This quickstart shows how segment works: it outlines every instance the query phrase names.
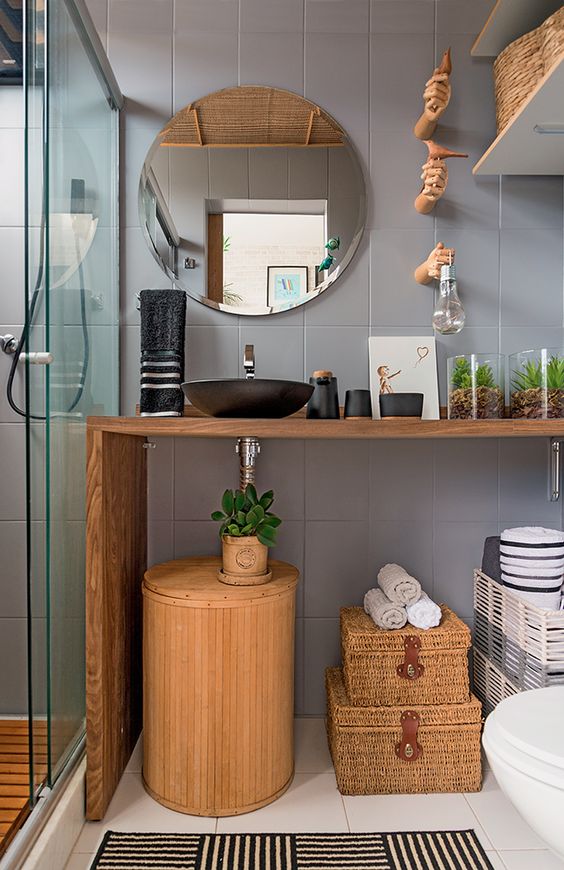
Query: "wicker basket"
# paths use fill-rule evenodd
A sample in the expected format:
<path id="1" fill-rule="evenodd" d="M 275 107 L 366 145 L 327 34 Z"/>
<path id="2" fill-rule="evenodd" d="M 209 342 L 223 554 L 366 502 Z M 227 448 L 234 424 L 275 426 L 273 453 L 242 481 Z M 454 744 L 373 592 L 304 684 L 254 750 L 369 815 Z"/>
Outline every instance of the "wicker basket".
<path id="1" fill-rule="evenodd" d="M 497 133 L 501 133 L 517 113 L 522 105 L 541 79 L 562 56 L 564 51 L 564 6 L 548 18 L 542 25 L 511 43 L 501 52 L 494 63 Z"/>
<path id="2" fill-rule="evenodd" d="M 342 608 L 341 613 L 341 634 L 342 654 L 346 692 L 352 704 L 364 706 L 463 703 L 469 700 L 468 651 L 471 644 L 470 629 L 447 606 L 441 605 L 443 615 L 440 626 L 424 631 L 408 626 L 398 630 L 383 630 L 378 628 L 362 608 Z"/>
<path id="3" fill-rule="evenodd" d="M 466 703 L 436 706 L 388 707 L 354 707 L 346 695 L 341 668 L 333 668 L 326 671 L 328 706 L 328 732 L 329 744 L 340 793 L 354 795 L 371 794 L 450 792 L 472 792 L 481 789 L 481 704 L 472 696 Z"/>
<path id="4" fill-rule="evenodd" d="M 553 611 L 540 608 L 514 594 L 511 590 L 497 583 L 480 571 L 474 572 L 475 645 L 511 682 L 519 691 L 564 683 L 564 611 Z"/>
<path id="5" fill-rule="evenodd" d="M 482 703 L 484 716 L 489 715 L 500 701 L 519 692 L 519 690 L 489 658 L 481 653 L 478 649 L 474 648 L 473 652 L 474 674 L 474 690 L 477 696 Z"/>

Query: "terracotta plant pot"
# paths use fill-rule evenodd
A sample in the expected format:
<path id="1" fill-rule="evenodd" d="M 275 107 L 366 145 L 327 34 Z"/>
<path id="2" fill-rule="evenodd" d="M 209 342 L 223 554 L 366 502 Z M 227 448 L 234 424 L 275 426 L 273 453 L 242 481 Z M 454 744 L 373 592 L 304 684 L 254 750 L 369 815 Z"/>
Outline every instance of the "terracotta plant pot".
<path id="1" fill-rule="evenodd" d="M 271 573 L 268 569 L 268 548 L 258 540 L 257 536 L 237 537 L 224 535 L 222 539 L 222 550 L 223 566 L 218 578 L 223 582 L 232 585 L 258 585 L 268 582 L 271 578 Z"/>

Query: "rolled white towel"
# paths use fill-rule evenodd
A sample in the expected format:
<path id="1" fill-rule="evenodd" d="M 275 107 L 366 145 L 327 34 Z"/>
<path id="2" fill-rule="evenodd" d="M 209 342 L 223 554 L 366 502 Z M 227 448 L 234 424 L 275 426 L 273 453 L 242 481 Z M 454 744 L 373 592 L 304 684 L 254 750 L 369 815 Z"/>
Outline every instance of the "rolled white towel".
<path id="1" fill-rule="evenodd" d="M 390 601 L 402 605 L 407 605 L 415 603 L 421 595 L 421 586 L 418 580 L 407 573 L 403 567 L 393 563 L 389 563 L 379 570 L 378 577 L 378 585 Z"/>
<path id="2" fill-rule="evenodd" d="M 422 629 L 428 629 L 440 625 L 442 614 L 440 607 L 433 601 L 429 597 L 423 590 L 418 601 L 406 607 L 408 622 L 415 627 Z"/>
<path id="3" fill-rule="evenodd" d="M 386 596 L 381 589 L 373 588 L 368 591 L 364 598 L 364 607 L 365 611 L 373 620 L 377 626 L 383 629 L 398 629 L 403 627 L 407 621 L 407 615 L 406 608 L 390 601 Z"/>
<path id="4" fill-rule="evenodd" d="M 516 558 L 525 561 L 531 559 L 535 560 L 548 558 L 557 559 L 564 557 L 564 533 L 558 530 L 548 529 L 541 527 L 518 527 L 504 530 L 500 540 L 500 552 L 501 556 Z"/>

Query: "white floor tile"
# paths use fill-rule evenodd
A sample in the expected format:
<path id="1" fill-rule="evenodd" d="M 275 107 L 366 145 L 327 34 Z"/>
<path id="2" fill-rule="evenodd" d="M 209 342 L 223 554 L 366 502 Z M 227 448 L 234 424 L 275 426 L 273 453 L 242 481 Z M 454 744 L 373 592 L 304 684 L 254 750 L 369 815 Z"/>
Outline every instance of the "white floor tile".
<path id="1" fill-rule="evenodd" d="M 494 851 L 487 851 L 487 856 L 494 869 L 495 870 L 507 870 L 506 866 L 505 866 L 499 853 Z"/>
<path id="2" fill-rule="evenodd" d="M 127 765 L 125 769 L 125 773 L 141 773 L 143 760 L 143 735 L 142 733 L 137 742 Z"/>
<path id="3" fill-rule="evenodd" d="M 564 867 L 564 862 L 547 850 L 525 850 L 523 851 L 502 851 L 498 853 L 503 861 L 503 866 L 509 870 L 542 870 L 562 870 Z"/>
<path id="4" fill-rule="evenodd" d="M 344 796 L 345 808 L 351 832 L 375 831 L 388 832 L 415 830 L 453 830 L 474 829 L 485 849 L 490 851 L 494 848 L 473 814 L 462 794 L 421 794 L 409 795 Z"/>
<path id="5" fill-rule="evenodd" d="M 94 853 L 73 853 L 65 866 L 65 870 L 90 870 L 91 864 L 94 858 Z"/>
<path id="6" fill-rule="evenodd" d="M 290 789 L 277 801 L 257 811 L 240 816 L 218 819 L 218 833 L 231 832 L 327 832 L 348 830 L 342 799 L 337 789 L 334 774 L 296 774 Z"/>
<path id="7" fill-rule="evenodd" d="M 164 807 L 148 795 L 143 786 L 140 774 L 135 773 L 124 774 L 103 821 L 86 823 L 75 846 L 75 852 L 95 852 L 105 831 L 109 829 L 117 831 L 200 832 L 204 833 L 215 832 L 216 818 L 205 818 L 187 815 L 170 810 Z"/>
<path id="8" fill-rule="evenodd" d="M 465 797 L 496 850 L 511 850 L 546 849 L 546 844 L 532 831 L 500 789 L 491 771 L 485 771 L 483 790 L 479 793 L 465 795 Z"/>
<path id="9" fill-rule="evenodd" d="M 295 773 L 333 773 L 333 767 L 328 747 L 325 720 L 321 718 L 314 718 L 310 719 L 295 719 Z"/>

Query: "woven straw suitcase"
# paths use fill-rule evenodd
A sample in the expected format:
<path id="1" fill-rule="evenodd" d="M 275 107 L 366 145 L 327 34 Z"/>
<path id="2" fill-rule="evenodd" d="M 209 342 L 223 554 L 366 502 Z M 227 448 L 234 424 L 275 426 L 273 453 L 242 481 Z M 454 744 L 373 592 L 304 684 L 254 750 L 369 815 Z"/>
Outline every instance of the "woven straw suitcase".
<path id="1" fill-rule="evenodd" d="M 481 789 L 481 704 L 473 695 L 466 703 L 436 706 L 388 707 L 354 707 L 346 695 L 341 668 L 332 668 L 325 671 L 328 703 L 328 738 L 339 790 L 343 794 L 358 795 L 369 794 L 452 792 L 473 792 Z"/>
<path id="2" fill-rule="evenodd" d="M 361 608 L 342 608 L 341 613 L 341 641 L 345 688 L 352 704 L 363 706 L 463 703 L 469 701 L 468 653 L 471 643 L 470 629 L 447 607 L 441 604 L 442 618 L 440 626 L 426 630 L 420 630 L 408 625 L 398 630 L 381 630 Z"/>

